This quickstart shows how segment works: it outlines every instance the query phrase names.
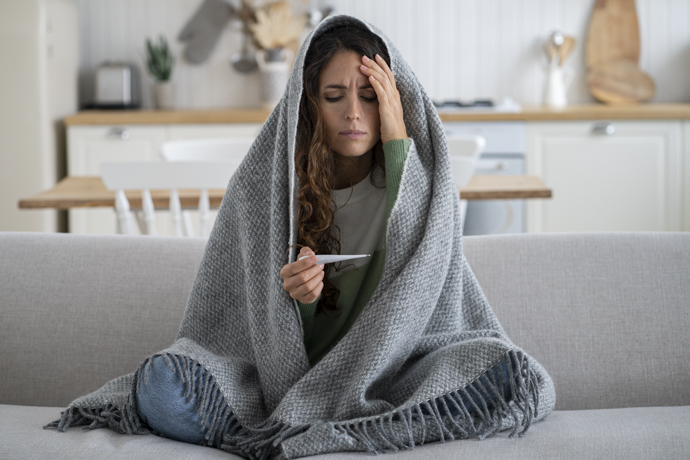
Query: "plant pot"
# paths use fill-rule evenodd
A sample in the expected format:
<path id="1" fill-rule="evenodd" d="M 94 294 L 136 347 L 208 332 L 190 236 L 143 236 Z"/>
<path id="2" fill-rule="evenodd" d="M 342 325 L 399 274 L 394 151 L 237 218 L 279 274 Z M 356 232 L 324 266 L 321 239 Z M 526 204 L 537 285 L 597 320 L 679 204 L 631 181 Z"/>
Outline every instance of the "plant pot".
<path id="1" fill-rule="evenodd" d="M 163 82 L 156 82 L 154 85 L 154 104 L 157 109 L 170 109 L 174 108 L 175 104 L 175 86 L 173 82 L 169 81 Z"/>
<path id="2" fill-rule="evenodd" d="M 264 50 L 257 50 L 256 55 L 261 75 L 260 82 L 260 96 L 262 107 L 266 110 L 273 110 L 285 91 L 288 79 L 289 63 L 294 57 L 294 52 L 288 48 Z"/>

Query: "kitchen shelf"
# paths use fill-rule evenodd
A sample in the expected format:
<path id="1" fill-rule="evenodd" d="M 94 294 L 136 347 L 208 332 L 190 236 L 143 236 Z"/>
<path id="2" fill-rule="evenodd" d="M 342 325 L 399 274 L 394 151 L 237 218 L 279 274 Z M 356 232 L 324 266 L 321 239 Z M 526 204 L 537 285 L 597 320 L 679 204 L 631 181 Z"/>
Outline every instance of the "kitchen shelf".
<path id="1" fill-rule="evenodd" d="M 524 106 L 521 112 L 499 112 L 475 109 L 450 112 L 443 110 L 438 114 L 442 121 L 551 121 L 574 120 L 644 120 L 667 119 L 690 119 L 690 104 L 683 104 L 655 104 L 615 105 L 593 104 L 572 105 L 562 109 L 551 109 L 539 106 Z M 81 111 L 64 119 L 65 125 L 105 125 L 172 124 L 215 124 L 238 123 L 263 123 L 272 112 L 256 108 L 238 108 L 233 109 L 160 110 L 87 110 Z"/>

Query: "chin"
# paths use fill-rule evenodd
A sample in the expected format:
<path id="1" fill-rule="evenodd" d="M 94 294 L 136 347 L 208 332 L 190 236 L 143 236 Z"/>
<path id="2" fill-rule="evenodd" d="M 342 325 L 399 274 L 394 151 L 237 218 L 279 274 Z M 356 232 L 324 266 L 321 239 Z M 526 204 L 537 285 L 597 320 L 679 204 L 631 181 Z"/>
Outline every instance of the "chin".
<path id="1" fill-rule="evenodd" d="M 336 153 L 342 156 L 347 157 L 358 157 L 363 155 L 367 153 L 368 149 L 361 150 L 347 149 L 349 150 L 337 149 L 339 150 L 334 150 Z"/>
<path id="2" fill-rule="evenodd" d="M 358 146 L 354 145 L 340 145 L 336 146 L 333 150 L 337 153 L 342 156 L 349 157 L 357 157 L 361 156 L 365 154 L 375 147 L 376 143 L 372 145 L 362 145 Z"/>

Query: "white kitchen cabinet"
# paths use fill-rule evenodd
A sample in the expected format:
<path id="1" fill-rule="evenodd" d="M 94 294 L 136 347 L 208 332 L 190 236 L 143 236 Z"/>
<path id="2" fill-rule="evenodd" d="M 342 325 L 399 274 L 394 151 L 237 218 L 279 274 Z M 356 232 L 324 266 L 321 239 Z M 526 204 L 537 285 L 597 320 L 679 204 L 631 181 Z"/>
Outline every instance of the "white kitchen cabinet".
<path id="1" fill-rule="evenodd" d="M 628 231 L 680 231 L 688 228 L 684 208 L 683 183 L 689 175 L 683 161 L 682 122 L 678 120 L 646 121 L 527 122 L 526 173 L 539 176 L 554 193 L 551 199 L 527 200 L 527 232 Z"/>
<path id="2" fill-rule="evenodd" d="M 174 140 L 209 138 L 256 137 L 263 125 L 262 123 L 234 123 L 230 124 L 192 124 L 115 126 L 91 125 L 72 125 L 68 127 L 68 174 L 73 176 L 84 175 L 99 175 L 99 163 L 109 161 L 161 161 L 160 148 L 164 142 Z M 116 234 L 116 221 L 114 209 L 106 208 L 94 208 L 90 209 L 73 209 L 69 211 L 69 227 L 71 233 L 108 234 Z M 162 235 L 172 235 L 169 211 L 156 211 L 157 232 Z M 199 235 L 198 212 L 192 210 L 191 215 L 195 235 Z M 217 214 L 217 210 L 211 210 L 211 219 L 213 223 Z"/>
<path id="3" fill-rule="evenodd" d="M 121 161 L 148 161 L 161 159 L 158 153 L 161 145 L 168 139 L 168 127 L 163 125 L 111 126 L 92 125 L 88 126 L 68 126 L 68 175 L 98 175 L 100 162 Z"/>

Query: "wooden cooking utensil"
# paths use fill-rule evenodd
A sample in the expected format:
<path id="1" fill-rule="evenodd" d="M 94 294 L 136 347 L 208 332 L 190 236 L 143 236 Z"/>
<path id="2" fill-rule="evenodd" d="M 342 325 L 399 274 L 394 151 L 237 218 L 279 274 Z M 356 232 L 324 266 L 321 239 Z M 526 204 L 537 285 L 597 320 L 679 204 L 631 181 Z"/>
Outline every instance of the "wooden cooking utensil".
<path id="1" fill-rule="evenodd" d="M 559 48 L 559 64 L 562 65 L 566 59 L 574 49 L 576 42 L 576 38 L 569 36 L 565 36 L 563 45 Z"/>
<path id="2" fill-rule="evenodd" d="M 589 69 L 587 80 L 590 93 L 600 101 L 612 104 L 630 104 L 653 99 L 656 90 L 654 81 L 633 62 L 623 59 L 613 60 L 613 61 L 596 64 Z"/>
<path id="3" fill-rule="evenodd" d="M 587 69 L 599 63 L 621 59 L 625 59 L 635 64 L 639 63 L 640 47 L 639 27 L 635 4 L 635 0 L 596 0 L 589 23 L 585 53 L 586 65 Z"/>
<path id="4" fill-rule="evenodd" d="M 545 42 L 544 48 L 549 63 L 553 63 L 557 61 L 558 48 L 554 44 L 550 38 L 548 38 Z"/>

